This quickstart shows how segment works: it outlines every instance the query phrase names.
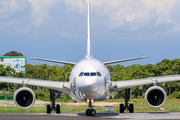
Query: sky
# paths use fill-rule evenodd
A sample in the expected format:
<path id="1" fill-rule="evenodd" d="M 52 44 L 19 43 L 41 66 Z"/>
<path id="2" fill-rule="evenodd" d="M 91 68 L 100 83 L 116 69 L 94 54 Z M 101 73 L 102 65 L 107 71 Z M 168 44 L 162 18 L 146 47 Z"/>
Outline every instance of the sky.
<path id="1" fill-rule="evenodd" d="M 144 56 L 151 56 L 145 59 L 120 63 L 121 65 L 128 66 L 134 64 L 155 64 L 164 59 L 171 59 L 180 58 L 180 13 L 180 0 L 97 0 L 89 0 L 91 5 L 90 9 L 91 19 L 91 44 L 93 57 L 98 59 L 103 62 L 123 59 Z M 54 65 L 58 63 L 52 63 L 28 59 L 30 57 L 34 57 L 50 59 L 73 62 L 77 62 L 85 57 L 86 53 L 87 35 L 87 0 L 0 0 L 0 55 L 4 55 L 6 53 L 14 50 L 23 54 L 27 57 L 27 63 L 32 64 L 45 64 Z"/>

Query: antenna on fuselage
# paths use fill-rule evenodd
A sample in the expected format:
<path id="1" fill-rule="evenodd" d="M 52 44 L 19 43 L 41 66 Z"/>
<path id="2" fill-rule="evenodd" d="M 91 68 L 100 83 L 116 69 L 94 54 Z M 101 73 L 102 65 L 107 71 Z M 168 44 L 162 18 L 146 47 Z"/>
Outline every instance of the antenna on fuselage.
<path id="1" fill-rule="evenodd" d="M 88 22 L 87 28 L 88 26 L 87 33 L 87 51 L 86 58 L 91 58 L 92 57 L 91 52 L 91 47 L 90 36 L 91 38 L 90 33 L 90 3 L 88 0 L 88 20 L 87 24 Z"/>

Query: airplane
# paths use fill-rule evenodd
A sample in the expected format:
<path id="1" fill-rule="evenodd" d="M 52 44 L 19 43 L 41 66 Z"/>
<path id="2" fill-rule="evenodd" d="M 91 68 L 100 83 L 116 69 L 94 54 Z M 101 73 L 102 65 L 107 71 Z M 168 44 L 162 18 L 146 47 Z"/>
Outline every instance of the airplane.
<path id="1" fill-rule="evenodd" d="M 147 90 L 145 94 L 145 100 L 147 104 L 151 107 L 156 108 L 161 106 L 165 103 L 167 96 L 165 90 L 157 85 L 157 83 L 162 83 L 174 81 L 180 81 L 180 75 L 163 76 L 147 78 L 130 80 L 120 81 L 111 81 L 110 73 L 106 67 L 106 65 L 111 64 L 134 60 L 146 58 L 149 56 L 139 57 L 128 59 L 118 60 L 106 62 L 102 62 L 97 59 L 93 58 L 91 51 L 90 36 L 90 2 L 88 2 L 88 19 L 87 40 L 87 53 L 85 58 L 76 63 L 75 62 L 71 62 L 55 60 L 38 58 L 30 58 L 32 59 L 65 64 L 70 64 L 74 66 L 70 74 L 69 82 L 50 81 L 25 78 L 10 77 L 0 76 L 0 82 L 19 84 L 23 84 L 23 87 L 18 89 L 14 94 L 14 101 L 17 106 L 22 109 L 26 109 L 30 108 L 34 104 L 36 97 L 34 93 L 30 88 L 26 87 L 26 85 L 40 86 L 41 87 L 49 88 L 50 92 L 50 96 L 51 104 L 47 104 L 47 114 L 50 114 L 54 110 L 58 114 L 60 114 L 60 105 L 55 103 L 55 99 L 56 97 L 55 92 L 58 91 L 63 92 L 69 95 L 73 100 L 78 101 L 84 101 L 88 103 L 89 109 L 86 110 L 86 116 L 96 116 L 96 111 L 93 107 L 94 102 L 97 101 L 107 100 L 114 92 L 121 91 L 125 91 L 125 94 L 123 96 L 120 92 L 121 96 L 125 99 L 125 104 L 119 104 L 119 113 L 124 113 L 125 109 L 129 111 L 129 113 L 134 113 L 134 106 L 131 102 L 129 105 L 130 95 L 130 90 L 132 87 L 145 85 L 150 84 L 155 84 Z"/>

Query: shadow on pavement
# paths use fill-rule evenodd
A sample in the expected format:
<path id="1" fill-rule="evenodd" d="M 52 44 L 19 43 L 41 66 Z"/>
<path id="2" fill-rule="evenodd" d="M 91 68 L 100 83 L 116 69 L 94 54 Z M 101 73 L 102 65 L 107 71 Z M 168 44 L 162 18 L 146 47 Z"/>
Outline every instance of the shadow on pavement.
<path id="1" fill-rule="evenodd" d="M 95 113 L 97 114 L 93 117 L 107 117 L 110 116 L 108 117 L 113 116 L 119 116 L 119 113 L 115 113 L 111 112 L 113 113 Z M 79 113 L 76 115 L 81 116 L 86 116 L 86 114 L 84 113 Z"/>

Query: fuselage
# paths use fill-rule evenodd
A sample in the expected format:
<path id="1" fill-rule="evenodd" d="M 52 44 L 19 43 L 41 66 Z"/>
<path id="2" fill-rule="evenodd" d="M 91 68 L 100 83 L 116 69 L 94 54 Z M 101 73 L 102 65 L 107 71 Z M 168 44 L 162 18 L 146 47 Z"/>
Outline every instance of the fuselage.
<path id="1" fill-rule="evenodd" d="M 111 83 L 110 79 L 110 75 L 108 70 L 104 64 L 100 61 L 94 58 L 85 58 L 76 63 L 76 64 L 73 68 L 70 75 L 70 85 L 71 89 L 70 96 L 71 98 L 77 101 L 83 101 L 88 99 L 92 99 L 97 101 L 104 100 L 108 99 L 110 94 L 109 87 Z"/>

